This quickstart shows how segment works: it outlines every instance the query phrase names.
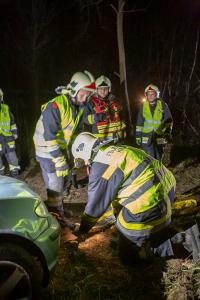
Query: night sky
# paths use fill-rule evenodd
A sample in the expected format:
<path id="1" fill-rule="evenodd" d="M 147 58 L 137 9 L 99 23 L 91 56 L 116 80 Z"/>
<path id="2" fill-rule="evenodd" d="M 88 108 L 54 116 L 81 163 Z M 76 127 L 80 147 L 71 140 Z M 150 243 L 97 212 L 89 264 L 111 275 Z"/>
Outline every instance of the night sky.
<path id="1" fill-rule="evenodd" d="M 0 0 L 0 87 L 5 91 L 5 99 L 19 119 L 21 112 L 27 113 L 31 107 L 38 117 L 40 110 L 40 105 L 55 96 L 54 87 L 67 83 L 74 72 L 87 69 L 96 77 L 103 74 L 109 77 L 113 84 L 113 92 L 121 96 L 119 79 L 113 72 L 119 72 L 118 61 L 118 51 L 116 29 L 116 14 L 110 5 L 117 7 L 119 1 L 99 0 L 50 1 L 40 0 Z M 134 13 L 124 13 L 124 37 L 129 95 L 134 116 L 137 106 L 142 96 L 145 86 L 152 82 L 160 87 L 163 98 L 167 101 L 175 116 L 186 109 L 190 119 L 191 111 L 190 103 L 194 103 L 195 109 L 200 111 L 200 71 L 199 54 L 200 0 L 194 0 L 148 0 L 127 0 L 124 9 L 128 11 L 136 9 L 145 9 Z M 196 127 L 200 126 L 197 117 L 191 120 Z M 125 103 L 122 95 L 121 104 Z"/>
<path id="2" fill-rule="evenodd" d="M 33 49 L 36 56 L 35 66 L 38 71 L 40 89 L 52 89 L 58 84 L 67 82 L 73 73 L 79 70 L 88 69 L 96 76 L 103 73 L 110 77 L 118 85 L 118 80 L 114 74 L 114 70 L 118 72 L 118 54 L 116 32 L 116 15 L 110 5 L 112 2 L 117 8 L 117 1 L 58 1 L 32 0 L 26 1 L 14 0 L 0 0 L 0 36 L 1 40 L 0 53 L 1 76 L 0 81 L 2 87 L 6 89 L 26 89 L 30 83 L 29 73 L 31 73 Z M 155 1 L 134 1 L 126 1 L 125 10 L 146 8 L 145 12 L 129 13 L 124 14 L 124 36 L 126 52 L 128 82 L 137 78 L 138 83 L 133 84 L 142 87 L 150 81 L 158 81 L 159 85 L 164 78 L 158 78 L 158 74 L 155 70 L 157 62 L 156 58 L 158 51 L 163 53 L 169 45 L 171 36 L 177 31 L 175 45 L 178 49 L 185 35 L 187 35 L 186 45 L 192 49 L 192 40 L 200 21 L 200 4 L 199 0 Z M 36 42 L 34 32 L 35 28 L 39 35 Z M 86 7 L 92 2 L 100 4 Z"/>

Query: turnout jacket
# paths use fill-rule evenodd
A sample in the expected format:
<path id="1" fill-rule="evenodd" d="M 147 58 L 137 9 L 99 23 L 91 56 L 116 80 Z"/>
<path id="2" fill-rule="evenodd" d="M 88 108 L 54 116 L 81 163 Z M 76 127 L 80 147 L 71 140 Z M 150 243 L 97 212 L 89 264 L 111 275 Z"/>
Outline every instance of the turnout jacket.
<path id="1" fill-rule="evenodd" d="M 103 100 L 98 94 L 93 94 L 90 98 L 85 110 L 84 117 L 84 122 L 88 125 L 92 125 L 92 132 L 95 136 L 103 138 L 124 138 L 124 133 L 126 126 L 120 115 L 122 108 L 111 93 Z"/>
<path id="2" fill-rule="evenodd" d="M 15 140 L 16 140 L 18 136 L 18 132 L 14 117 L 9 108 L 9 106 L 3 103 L 1 103 L 0 106 L 0 154 L 6 153 L 10 152 L 15 151 Z"/>
<path id="3" fill-rule="evenodd" d="M 80 228 L 80 232 L 84 233 L 88 231 L 104 213 L 111 203 L 118 212 L 117 223 L 117 228 L 126 236 L 130 239 L 137 237 L 148 237 L 153 233 L 170 224 L 171 218 L 171 202 L 173 202 L 175 187 L 175 178 L 169 170 L 157 160 L 148 155 L 142 150 L 127 146 L 114 146 L 105 146 L 100 149 L 94 159 L 91 167 L 91 171 L 89 176 L 88 199 L 82 219 Z"/>
<path id="4" fill-rule="evenodd" d="M 68 147 L 74 137 L 76 131 L 81 121 L 82 115 L 85 108 L 79 105 L 75 105 L 72 101 L 70 97 L 62 94 L 51 100 L 42 106 L 42 112 L 36 126 L 35 132 L 33 137 L 36 150 L 36 156 L 44 158 L 57 158 L 62 156 L 64 151 L 68 150 Z"/>
<path id="5" fill-rule="evenodd" d="M 168 106 L 165 102 L 160 99 L 156 99 L 156 103 L 154 105 L 150 105 L 148 101 L 144 102 L 140 108 L 138 114 L 136 128 L 136 141 L 138 145 L 144 144 L 149 145 L 154 142 L 158 144 L 166 144 L 169 137 L 170 137 L 173 123 L 172 116 Z"/>

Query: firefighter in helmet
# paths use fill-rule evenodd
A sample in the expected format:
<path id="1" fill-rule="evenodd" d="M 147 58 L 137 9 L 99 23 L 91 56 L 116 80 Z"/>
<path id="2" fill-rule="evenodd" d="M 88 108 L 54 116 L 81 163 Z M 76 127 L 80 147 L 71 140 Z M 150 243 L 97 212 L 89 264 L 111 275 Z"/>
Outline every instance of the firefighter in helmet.
<path id="1" fill-rule="evenodd" d="M 161 160 L 163 155 L 164 147 L 171 139 L 171 134 L 173 122 L 171 113 L 168 106 L 159 96 L 160 92 L 157 86 L 151 84 L 146 87 L 144 92 L 145 96 L 145 100 L 139 109 L 138 114 L 136 128 L 136 143 L 146 152 L 155 158 Z"/>
<path id="2" fill-rule="evenodd" d="M 105 141 L 113 140 L 117 143 L 122 142 L 124 139 L 126 134 L 125 132 L 126 126 L 123 120 L 121 115 L 122 111 L 121 105 L 117 101 L 115 97 L 111 92 L 111 82 L 109 78 L 103 75 L 102 75 L 96 79 L 96 92 L 90 97 L 85 110 L 85 115 L 84 119 L 86 124 L 89 125 L 89 129 L 95 136 L 100 138 Z M 104 228 L 113 224 L 116 220 L 113 214 L 112 204 L 107 210 L 105 214 L 100 218 L 97 224 L 98 228 Z"/>
<path id="3" fill-rule="evenodd" d="M 170 241 L 167 239 L 162 241 L 160 238 L 163 230 L 168 227 L 171 221 L 171 205 L 174 201 L 175 185 L 175 179 L 171 172 L 159 161 L 139 149 L 123 145 L 118 145 L 103 141 L 90 133 L 84 132 L 77 136 L 72 146 L 72 153 L 76 163 L 80 166 L 82 160 L 90 169 L 89 175 L 88 196 L 88 200 L 83 214 L 81 219 L 80 228 L 77 227 L 75 233 L 80 236 L 88 232 L 105 212 L 112 202 L 116 217 L 116 227 L 120 236 L 119 243 L 120 254 L 123 259 L 126 259 L 127 244 L 131 249 L 131 257 L 136 260 L 149 257 L 152 248 L 151 241 L 153 237 L 157 242 L 154 251 L 163 256 L 170 256 L 173 254 Z"/>
<path id="4" fill-rule="evenodd" d="M 14 117 L 10 110 L 8 105 L 4 103 L 3 98 L 3 92 L 1 88 L 0 90 L 0 175 L 4 175 L 5 171 L 5 167 L 4 165 L 3 158 L 4 156 L 7 161 L 9 166 L 10 176 L 13 177 L 17 177 L 19 173 L 20 168 L 17 156 L 15 150 L 15 141 L 18 137 L 18 132 Z"/>
<path id="5" fill-rule="evenodd" d="M 95 94 L 91 95 L 88 102 L 87 109 L 85 112 L 85 123 L 91 126 L 91 131 L 94 135 L 103 139 L 111 139 L 115 138 L 116 141 L 123 140 L 125 136 L 125 130 L 126 126 L 124 122 L 121 117 L 122 109 L 120 105 L 117 101 L 115 97 L 111 92 L 111 83 L 110 79 L 103 75 L 102 75 L 96 79 L 96 90 Z"/>
<path id="6" fill-rule="evenodd" d="M 41 115 L 37 123 L 34 135 L 34 141 L 36 153 L 36 158 L 40 165 L 47 192 L 47 198 L 46 205 L 50 212 L 56 213 L 61 224 L 70 228 L 73 227 L 72 225 L 66 217 L 63 205 L 63 193 L 66 179 L 69 173 L 69 148 L 72 141 L 81 122 L 84 109 L 84 104 L 91 92 L 95 90 L 95 84 L 94 77 L 87 71 L 82 72 L 78 72 L 73 75 L 68 85 L 59 87 L 55 90 L 59 95 L 42 106 L 42 110 Z"/>

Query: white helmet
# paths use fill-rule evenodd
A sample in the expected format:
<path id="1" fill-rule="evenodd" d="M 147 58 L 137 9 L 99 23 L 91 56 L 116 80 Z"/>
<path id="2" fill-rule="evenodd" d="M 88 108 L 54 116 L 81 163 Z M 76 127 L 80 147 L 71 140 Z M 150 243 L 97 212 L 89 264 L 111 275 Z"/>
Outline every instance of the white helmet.
<path id="1" fill-rule="evenodd" d="M 83 160 L 84 161 L 86 165 L 90 163 L 90 160 L 92 156 L 92 151 L 95 145 L 95 144 L 98 140 L 99 139 L 92 134 L 88 132 L 82 132 L 77 136 L 72 145 L 72 154 L 74 158 L 75 161 L 79 159 Z"/>
<path id="2" fill-rule="evenodd" d="M 154 91 L 156 93 L 157 97 L 158 98 L 159 98 L 160 92 L 157 86 L 153 84 L 149 84 L 145 89 L 144 93 L 146 97 L 147 92 L 150 91 Z"/>
<path id="3" fill-rule="evenodd" d="M 0 100 L 3 100 L 3 91 L 4 90 L 0 89 Z"/>
<path id="4" fill-rule="evenodd" d="M 67 86 L 67 93 L 68 93 L 73 97 L 75 97 L 77 94 L 79 90 L 83 89 L 89 91 L 94 91 L 96 88 L 95 84 L 95 80 L 93 76 L 90 72 L 86 71 L 82 72 L 76 72 L 72 77 L 69 84 Z"/>
<path id="5" fill-rule="evenodd" d="M 111 82 L 109 78 L 103 75 L 97 78 L 95 84 L 96 82 L 96 89 L 103 87 L 108 87 L 109 89 L 109 93 L 111 90 Z"/>

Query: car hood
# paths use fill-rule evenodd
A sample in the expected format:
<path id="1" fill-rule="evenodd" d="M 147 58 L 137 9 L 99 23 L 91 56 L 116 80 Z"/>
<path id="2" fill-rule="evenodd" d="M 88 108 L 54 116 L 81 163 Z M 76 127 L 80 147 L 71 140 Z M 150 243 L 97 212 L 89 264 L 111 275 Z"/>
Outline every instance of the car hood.
<path id="1" fill-rule="evenodd" d="M 27 184 L 21 181 L 10 177 L 4 176 L 0 176 L 0 200 L 2 199 L 15 198 L 19 198 L 17 197 L 24 198 L 30 197 L 33 198 L 39 198 L 38 194 L 37 194 L 30 189 Z"/>

